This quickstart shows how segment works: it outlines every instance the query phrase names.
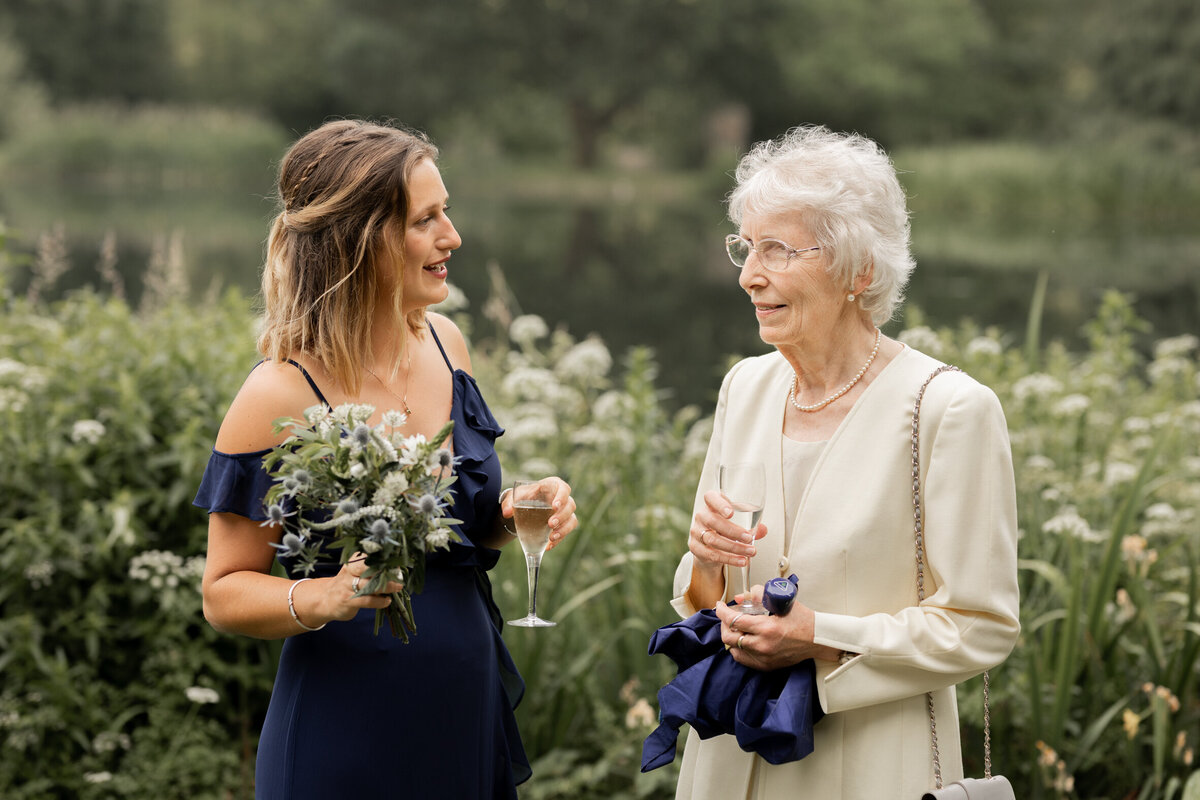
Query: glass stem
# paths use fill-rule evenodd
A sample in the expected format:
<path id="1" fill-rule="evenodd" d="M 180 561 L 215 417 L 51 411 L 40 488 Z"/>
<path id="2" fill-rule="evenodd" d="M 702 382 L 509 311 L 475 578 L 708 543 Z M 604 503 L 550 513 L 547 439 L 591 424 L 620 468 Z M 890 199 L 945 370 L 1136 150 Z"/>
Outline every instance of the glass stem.
<path id="1" fill-rule="evenodd" d="M 532 618 L 536 617 L 537 586 L 542 554 L 526 554 L 527 568 L 528 594 L 528 617 Z"/>
<path id="2" fill-rule="evenodd" d="M 739 608 L 747 614 L 755 609 L 751 596 L 750 569 L 749 562 L 746 565 L 741 567 L 743 590 L 743 600 Z"/>

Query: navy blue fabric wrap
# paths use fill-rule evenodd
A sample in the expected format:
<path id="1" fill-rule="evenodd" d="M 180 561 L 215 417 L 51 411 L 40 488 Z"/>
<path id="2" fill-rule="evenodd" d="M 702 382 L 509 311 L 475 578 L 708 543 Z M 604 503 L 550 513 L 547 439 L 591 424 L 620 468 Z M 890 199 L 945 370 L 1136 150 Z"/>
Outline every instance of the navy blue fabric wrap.
<path id="1" fill-rule="evenodd" d="M 713 609 L 705 609 L 686 619 L 657 629 L 650 639 L 649 654 L 667 654 L 680 669 L 676 677 L 658 692 L 660 725 L 644 741 L 641 771 L 646 772 L 673 762 L 680 727 L 687 722 L 703 740 L 722 734 L 733 734 L 742 750 L 756 753 L 773 765 L 801 759 L 813 751 L 813 727 L 824 715 L 816 696 L 815 665 L 811 659 L 781 670 L 759 671 L 735 662 L 720 640 L 720 621 Z"/>

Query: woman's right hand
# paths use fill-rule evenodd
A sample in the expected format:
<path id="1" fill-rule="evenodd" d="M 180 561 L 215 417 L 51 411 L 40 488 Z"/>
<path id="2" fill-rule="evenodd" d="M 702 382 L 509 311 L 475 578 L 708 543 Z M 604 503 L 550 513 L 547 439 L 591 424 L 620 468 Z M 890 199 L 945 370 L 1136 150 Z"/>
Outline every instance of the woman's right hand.
<path id="1" fill-rule="evenodd" d="M 356 552 L 347 563 L 343 565 L 337 574 L 325 581 L 324 595 L 314 602 L 328 620 L 350 620 L 363 608 L 379 609 L 388 607 L 391 602 L 391 594 L 400 591 L 404 586 L 403 582 L 393 580 L 386 583 L 381 593 L 357 596 L 359 590 L 365 587 L 369 580 L 364 574 L 367 569 L 364 555 Z M 308 624 L 313 625 L 305 619 L 303 611 L 298 608 L 296 613 Z M 303 590 L 302 586 L 297 588 L 297 593 Z"/>
<path id="2" fill-rule="evenodd" d="M 711 490 L 704 495 L 705 507 L 694 516 L 689 535 L 689 549 L 695 558 L 697 567 L 707 567 L 711 572 L 724 566 L 743 567 L 755 553 L 754 541 L 766 535 L 766 526 L 761 522 L 753 532 L 737 525 L 731 521 L 734 509 L 722 493 L 716 490 Z"/>

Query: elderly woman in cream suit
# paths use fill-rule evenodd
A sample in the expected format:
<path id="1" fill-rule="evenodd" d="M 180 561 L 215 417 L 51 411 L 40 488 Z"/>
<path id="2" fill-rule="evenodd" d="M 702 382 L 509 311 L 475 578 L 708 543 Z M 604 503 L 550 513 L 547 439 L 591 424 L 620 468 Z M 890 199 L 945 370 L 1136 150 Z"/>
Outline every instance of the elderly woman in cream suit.
<path id="1" fill-rule="evenodd" d="M 739 232 L 726 240 L 764 341 L 778 352 L 738 362 L 723 381 L 685 555 L 676 571 L 674 607 L 683 616 L 714 606 L 722 622 L 722 637 L 736 661 L 756 669 L 775 669 L 815 658 L 818 699 L 826 715 L 815 727 L 815 751 L 800 761 L 775 766 L 741 749 L 729 734 L 701 741 L 693 730 L 686 744 L 677 798 L 718 800 L 791 797 L 914 800 L 934 786 L 926 692 L 934 695 L 944 780 L 962 777 L 955 684 L 1003 661 L 1019 635 L 1014 478 L 1005 418 L 994 393 L 961 372 L 944 373 L 930 383 L 921 410 L 921 456 L 926 556 L 924 602 L 917 596 L 911 474 L 911 415 L 917 392 L 940 362 L 880 334 L 878 327 L 893 315 L 912 267 L 906 200 L 888 156 L 871 140 L 809 126 L 756 146 L 739 164 L 729 213 Z M 733 524 L 730 504 L 716 489 L 719 464 L 762 461 L 767 481 L 763 519 L 754 532 Z M 740 589 L 739 570 L 749 558 L 752 584 L 793 573 L 799 576 L 797 600 L 787 616 L 747 616 L 726 605 Z"/>

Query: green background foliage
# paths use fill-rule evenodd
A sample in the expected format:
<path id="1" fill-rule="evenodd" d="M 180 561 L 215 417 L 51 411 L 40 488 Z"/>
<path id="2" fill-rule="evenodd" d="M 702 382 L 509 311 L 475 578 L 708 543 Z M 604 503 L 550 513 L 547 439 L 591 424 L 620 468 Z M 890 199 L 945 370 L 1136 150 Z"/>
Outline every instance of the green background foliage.
<path id="1" fill-rule="evenodd" d="M 51 304 L 6 294 L 0 340 L 0 429 L 7 458 L 0 462 L 0 737 L 0 793 L 7 797 L 249 797 L 255 740 L 269 692 L 277 645 L 215 634 L 200 617 L 198 584 L 205 542 L 205 515 L 190 505 L 222 412 L 254 358 L 252 311 L 237 292 L 197 305 L 166 294 L 140 308 L 86 290 Z M 1142 326 L 1124 297 L 1112 292 L 1089 327 L 1089 347 L 1079 354 L 1036 340 L 1020 349 L 1001 333 L 970 324 L 933 330 L 912 309 L 900 338 L 964 369 L 997 390 L 1009 416 L 1019 493 L 1023 636 L 1009 661 L 992 675 L 995 761 L 1023 797 L 1178 798 L 1191 773 L 1200 709 L 1196 693 L 1200 575 L 1195 533 L 1200 492 L 1200 384 L 1195 337 L 1165 339 L 1146 357 L 1134 346 Z M 685 546 L 692 494 L 711 421 L 693 406 L 670 412 L 656 383 L 656 357 L 643 347 L 614 357 L 596 336 L 580 340 L 529 315 L 513 318 L 496 297 L 490 314 L 504 323 L 503 334 L 475 342 L 475 372 L 507 434 L 498 441 L 507 477 L 560 473 L 573 484 L 582 516 L 579 532 L 545 558 L 540 606 L 559 628 L 504 631 L 529 690 L 517 714 L 536 772 L 521 794 L 529 798 L 670 797 L 678 765 L 639 775 L 640 742 L 654 725 L 656 689 L 672 677 L 669 661 L 645 655 L 649 632 L 670 620 L 671 577 Z M 498 602 L 508 617 L 525 610 L 524 564 L 515 550 L 492 573 Z M 978 769 L 980 722 L 978 681 L 960 687 L 968 767 Z"/>

